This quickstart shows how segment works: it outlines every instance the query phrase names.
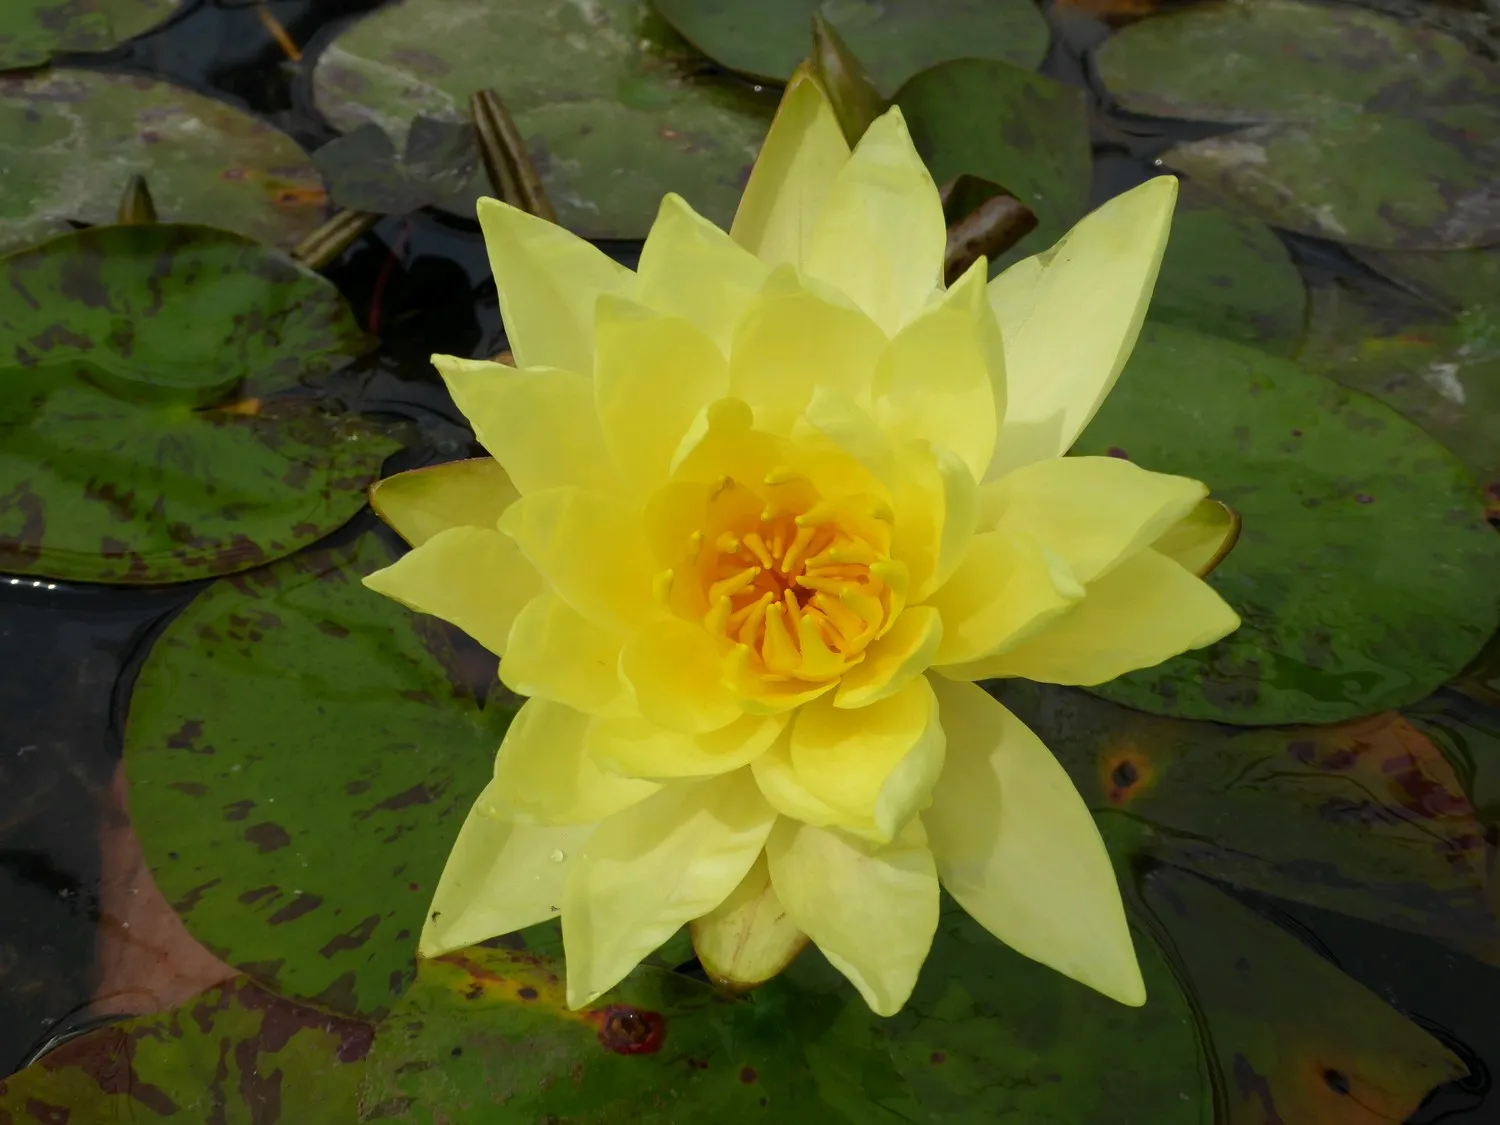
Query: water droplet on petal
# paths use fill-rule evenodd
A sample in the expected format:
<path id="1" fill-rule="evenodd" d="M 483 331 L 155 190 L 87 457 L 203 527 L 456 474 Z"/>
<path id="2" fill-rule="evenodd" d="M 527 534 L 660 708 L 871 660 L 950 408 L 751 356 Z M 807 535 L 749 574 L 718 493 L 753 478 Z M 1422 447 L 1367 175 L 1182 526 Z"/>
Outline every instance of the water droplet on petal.
<path id="1" fill-rule="evenodd" d="M 549 857 L 552 862 L 557 863 L 563 862 L 566 857 L 565 853 L 560 849 L 553 849 L 550 853 Z"/>

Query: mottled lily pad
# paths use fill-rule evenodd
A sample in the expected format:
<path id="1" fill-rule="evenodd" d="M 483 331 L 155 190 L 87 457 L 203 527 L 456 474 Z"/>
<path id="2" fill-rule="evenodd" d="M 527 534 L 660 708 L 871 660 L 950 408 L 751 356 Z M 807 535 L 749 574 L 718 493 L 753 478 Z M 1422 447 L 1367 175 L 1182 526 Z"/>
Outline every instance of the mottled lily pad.
<path id="1" fill-rule="evenodd" d="M 1487 327 L 1500 334 L 1500 248 L 1489 248 L 1448 252 L 1416 252 L 1382 251 L 1352 248 L 1356 257 L 1412 292 L 1428 297 L 1456 313 L 1465 312 L 1482 319 Z"/>
<path id="2" fill-rule="evenodd" d="M 67 52 L 93 52 L 109 49 L 147 30 L 167 17 L 180 5 L 181 0 L 7 0 L 0 12 L 0 71 L 44 65 L 54 55 Z"/>
<path id="3" fill-rule="evenodd" d="M 4 168 L 5 190 L 0 196 L 0 251 L 17 248 L 70 228 L 69 222 L 112 223 L 124 188 L 133 174 L 145 175 L 161 219 L 211 224 L 288 247 L 320 225 L 327 201 L 320 181 L 303 150 L 290 137 L 236 108 L 170 84 L 133 75 L 77 70 L 50 70 L 0 76 L 0 168 Z"/>
<path id="4" fill-rule="evenodd" d="M 124 748 L 131 812 L 156 881 L 195 937 L 218 956 L 278 993 L 362 1016 L 381 1013 L 403 992 L 412 977 L 417 936 L 444 860 L 474 797 L 486 781 L 511 710 L 501 702 L 481 710 L 455 653 L 435 623 L 365 589 L 358 579 L 393 559 L 381 540 L 367 535 L 346 548 L 308 553 L 208 588 L 165 630 L 142 668 L 130 705 Z"/>
<path id="5" fill-rule="evenodd" d="M 397 444 L 371 423 L 308 398 L 305 386 L 370 345 L 332 284 L 277 252 L 227 231 L 177 224 L 97 227 L 63 236 L 0 260 L 0 283 L 8 297 L 0 309 L 0 570 L 76 580 L 139 584 L 181 581 L 242 570 L 296 551 L 349 520 L 364 504 L 364 490 Z"/>
<path id="6" fill-rule="evenodd" d="M 638 238 L 646 235 L 665 191 L 676 191 L 712 220 L 727 227 L 774 108 L 774 100 L 702 72 L 702 61 L 638 0 L 594 0 L 586 5 L 556 0 L 401 0 L 355 23 L 320 56 L 313 78 L 316 106 L 345 133 L 372 122 L 401 143 L 416 114 L 453 122 L 467 118 L 469 95 L 486 87 L 497 90 L 522 133 L 562 224 L 589 238 Z M 472 219 L 476 197 L 494 192 L 477 172 L 469 187 L 443 202 L 444 208 Z"/>
<path id="7" fill-rule="evenodd" d="M 1487 525 L 1480 491 L 1459 459 L 1389 407 L 1290 362 L 1232 342 L 1165 325 L 1148 325 L 1118 385 L 1074 448 L 1077 453 L 1124 455 L 1152 469 L 1200 478 L 1244 519 L 1235 551 L 1208 579 L 1242 615 L 1243 626 L 1223 641 L 1095 688 L 1104 697 L 1152 712 L 1246 724 L 1338 721 L 1419 700 L 1460 670 L 1482 646 L 1496 626 L 1500 537 Z"/>
<path id="8" fill-rule="evenodd" d="M 355 1119 L 359 1081 L 372 1043 L 373 1028 L 357 1020 L 330 1015 L 272 995 L 243 977 L 200 995 L 174 1011 L 124 1020 L 65 1043 L 26 1069 L 0 1081 L 0 1120 L 10 1125 L 63 1125 L 68 1122 L 211 1122 L 236 1125 L 342 1125 Z"/>
<path id="9" fill-rule="evenodd" d="M 393 142 L 378 126 L 368 123 L 316 150 L 313 161 L 328 183 L 330 195 L 338 205 L 357 211 L 399 214 L 440 202 L 468 186 L 480 164 L 472 123 L 439 121 L 418 116 L 407 131 L 405 149 L 399 155 Z"/>
<path id="10" fill-rule="evenodd" d="M 960 58 L 995 59 L 1032 70 L 1040 64 L 1049 44 L 1049 31 L 1038 7 L 1029 0 L 770 0 L 750 5 L 734 0 L 653 0 L 654 7 L 693 45 L 723 67 L 769 82 L 784 83 L 809 52 L 811 19 L 818 13 L 831 22 L 883 94 L 890 95 L 912 76 L 929 67 Z"/>

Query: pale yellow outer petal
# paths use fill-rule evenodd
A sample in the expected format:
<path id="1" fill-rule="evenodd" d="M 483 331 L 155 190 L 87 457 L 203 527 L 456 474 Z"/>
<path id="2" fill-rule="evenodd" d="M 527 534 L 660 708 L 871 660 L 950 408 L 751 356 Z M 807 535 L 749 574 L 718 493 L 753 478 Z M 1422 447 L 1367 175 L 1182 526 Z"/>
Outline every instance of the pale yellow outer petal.
<path id="1" fill-rule="evenodd" d="M 997 655 L 939 671 L 950 678 L 966 680 L 1018 676 L 1042 682 L 1077 685 L 1097 685 L 1134 670 L 1151 667 L 1185 651 L 1209 645 L 1239 628 L 1239 618 L 1211 587 L 1173 561 L 1147 548 L 1119 565 L 1103 579 L 1089 586 L 1082 601 L 1021 643 Z"/>
<path id="2" fill-rule="evenodd" d="M 1186 516 L 1161 534 L 1151 545 L 1153 550 L 1170 558 L 1192 573 L 1202 577 L 1221 561 L 1232 548 L 1240 530 L 1239 517 L 1221 502 L 1205 498 Z"/>
<path id="3" fill-rule="evenodd" d="M 519 367 L 554 367 L 584 373 L 591 371 L 595 302 L 602 293 L 632 294 L 635 282 L 633 273 L 566 229 L 494 199 L 480 198 L 476 209 L 499 294 L 500 309 L 510 348 Z"/>
<path id="4" fill-rule="evenodd" d="M 431 359 L 445 381 L 456 405 L 469 421 L 478 439 L 502 466 L 522 495 L 549 488 L 576 486 L 609 491 L 617 486 L 617 477 L 609 459 L 594 406 L 594 387 L 585 374 L 549 368 L 521 370 L 493 362 L 435 355 Z"/>
<path id="5" fill-rule="evenodd" d="M 884 1016 L 895 1015 L 910 996 L 935 934 L 939 916 L 940 892 L 933 856 L 922 837 L 920 823 L 914 821 L 901 839 L 872 852 L 843 834 L 782 818 L 765 845 L 772 884 L 791 921 L 811 938 L 831 963 L 853 983 L 874 1013 Z"/>
<path id="6" fill-rule="evenodd" d="M 616 497 L 572 487 L 550 489 L 525 495 L 504 512 L 498 528 L 512 539 L 554 592 L 588 620 L 615 631 L 628 632 L 662 614 L 651 592 L 655 569 L 645 538 L 640 512 Z"/>
<path id="7" fill-rule="evenodd" d="M 475 807 L 466 818 L 446 862 L 419 939 L 419 954 L 430 958 L 554 918 L 561 909 L 564 877 L 574 856 L 594 830 L 593 824 L 552 827 L 509 824 L 494 820 Z"/>
<path id="8" fill-rule="evenodd" d="M 788 715 L 746 715 L 717 730 L 694 735 L 667 728 L 640 717 L 600 717 L 592 720 L 585 736 L 585 749 L 602 768 L 629 777 L 664 779 L 718 775 L 745 766 L 760 757 L 775 743 L 787 725 Z"/>
<path id="9" fill-rule="evenodd" d="M 666 616 L 642 629 L 626 643 L 619 656 L 619 675 L 630 686 L 641 715 L 659 725 L 688 734 L 701 734 L 722 728 L 744 714 L 733 694 L 722 683 L 728 642 L 712 637 L 702 626 Z"/>
<path id="10" fill-rule="evenodd" d="M 516 694 L 552 700 L 590 715 L 634 715 L 636 709 L 617 668 L 623 637 L 589 621 L 554 594 L 544 592 L 531 600 L 515 619 L 499 670 L 499 679 Z"/>
<path id="11" fill-rule="evenodd" d="M 845 814 L 845 826 L 863 836 L 882 841 L 893 839 L 927 801 L 944 759 L 944 740 L 935 697 L 926 677 L 917 677 L 893 695 L 856 710 L 836 708 L 828 695 L 802 707 L 793 719 L 789 748 L 790 758 L 798 779 L 816 799 Z"/>
<path id="12" fill-rule="evenodd" d="M 661 787 L 652 781 L 624 778 L 604 771 L 585 753 L 584 736 L 590 717 L 567 706 L 542 699 L 530 699 L 521 708 L 508 729 L 496 758 L 494 776 L 475 808 L 498 820 L 522 824 L 564 825 L 591 823 L 633 806 L 657 792 Z"/>
<path id="13" fill-rule="evenodd" d="M 897 448 L 898 484 L 891 492 L 895 518 L 891 544 L 892 556 L 907 564 L 910 582 L 908 601 L 913 604 L 923 602 L 952 576 L 969 550 L 976 527 L 978 489 L 974 477 L 953 452 L 924 441 L 911 441 Z"/>
<path id="14" fill-rule="evenodd" d="M 852 298 L 888 335 L 894 335 L 911 320 L 941 285 L 947 229 L 937 188 L 912 143 L 900 109 L 893 107 L 871 124 L 835 178 L 813 230 L 804 265 L 806 274 L 833 286 Z"/>
<path id="15" fill-rule="evenodd" d="M 1188 478 L 1147 471 L 1128 461 L 1111 457 L 1065 457 L 1033 462 L 985 485 L 986 505 L 993 505 L 998 531 L 1030 537 L 1061 557 L 1076 580 L 1086 585 L 1100 579 L 1123 560 L 1137 553 L 1194 510 L 1208 490 L 1202 483 Z"/>
<path id="16" fill-rule="evenodd" d="M 563 895 L 563 934 L 569 1007 L 577 1008 L 588 1004 L 619 981 L 682 926 L 714 909 L 735 889 L 760 854 L 776 814 L 761 797 L 747 769 L 706 780 L 673 782 L 645 801 L 600 823 L 568 874 Z"/>
<path id="17" fill-rule="evenodd" d="M 942 621 L 940 613 L 932 606 L 907 606 L 899 615 L 891 628 L 868 648 L 862 661 L 842 676 L 832 703 L 835 708 L 863 708 L 904 690 L 908 684 L 930 666 L 942 639 Z"/>
<path id="18" fill-rule="evenodd" d="M 803 66 L 790 79 L 740 201 L 730 232 L 733 240 L 769 265 L 800 264 L 806 258 L 815 220 L 821 212 L 838 171 L 849 161 L 850 151 L 833 110 L 822 87 Z"/>
<path id="19" fill-rule="evenodd" d="M 542 579 L 509 538 L 494 529 L 474 527 L 452 527 L 439 532 L 388 567 L 366 576 L 364 585 L 416 611 L 437 616 L 461 629 L 494 653 L 504 654 L 512 623 L 529 600 L 543 590 Z"/>
<path id="20" fill-rule="evenodd" d="M 369 487 L 370 503 L 376 514 L 412 547 L 420 546 L 439 532 L 453 527 L 470 526 L 493 530 L 500 515 L 520 495 L 501 466 L 492 458 L 480 457 L 411 470 L 381 480 Z"/>
<path id="21" fill-rule="evenodd" d="M 641 493 L 665 483 L 672 458 L 694 418 L 710 402 L 725 396 L 729 385 L 728 366 L 717 346 L 695 326 L 681 317 L 658 314 L 635 302 L 606 297 L 599 302 L 596 326 L 596 354 L 593 385 L 594 404 L 610 458 L 627 483 Z"/>
<path id="22" fill-rule="evenodd" d="M 998 328 L 986 299 L 984 263 L 982 258 L 934 305 L 919 315 L 896 335 L 879 362 L 872 387 L 875 418 L 896 443 L 922 439 L 955 452 L 977 481 L 982 478 L 994 454 L 999 417 L 996 398 L 1004 389 L 1003 351 Z"/>
<path id="23" fill-rule="evenodd" d="M 761 983 L 779 974 L 805 948 L 808 938 L 791 920 L 771 884 L 768 862 L 763 851 L 743 880 L 718 907 L 690 924 L 694 949 L 703 968 L 711 978 L 733 988 Z"/>
<path id="24" fill-rule="evenodd" d="M 695 325 L 727 356 L 735 324 L 750 300 L 762 286 L 770 267 L 709 221 L 698 215 L 680 196 L 668 192 L 644 244 L 637 269 L 636 300 L 660 312 L 685 318 Z"/>
<path id="25" fill-rule="evenodd" d="M 1065 771 L 1042 742 L 1011 713 L 973 684 L 937 684 L 943 723 L 948 732 L 949 756 L 930 809 L 922 815 L 943 886 L 979 924 L 1019 952 L 1128 1005 L 1144 1004 L 1145 991 L 1111 862 L 1092 817 Z"/>
<path id="26" fill-rule="evenodd" d="M 1163 175 L 1113 199 L 1081 221 L 1050 250 L 1016 264 L 989 283 L 989 298 L 1004 337 L 1007 402 L 995 456 L 986 477 L 992 478 L 1018 466 L 1065 453 L 1112 388 L 1135 343 L 1157 277 L 1177 193 L 1177 180 Z"/>
<path id="27" fill-rule="evenodd" d="M 789 738 L 783 736 L 751 763 L 752 772 L 762 795 L 779 813 L 798 821 L 821 826 L 843 825 L 857 818 L 831 806 L 812 793 L 797 774 L 791 760 Z"/>
<path id="28" fill-rule="evenodd" d="M 873 474 L 875 478 L 888 485 L 895 480 L 896 451 L 889 438 L 869 414 L 844 392 L 823 385 L 815 387 L 802 417 L 793 426 L 792 439 L 805 448 L 814 445 L 821 439 L 826 439 L 856 460 Z"/>

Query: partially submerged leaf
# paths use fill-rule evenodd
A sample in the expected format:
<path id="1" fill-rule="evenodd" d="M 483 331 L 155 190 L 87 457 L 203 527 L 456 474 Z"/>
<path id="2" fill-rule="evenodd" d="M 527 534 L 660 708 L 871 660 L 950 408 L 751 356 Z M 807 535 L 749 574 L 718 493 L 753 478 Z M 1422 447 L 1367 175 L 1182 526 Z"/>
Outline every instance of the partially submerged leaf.
<path id="1" fill-rule="evenodd" d="M 466 187 L 473 178 L 478 164 L 473 127 L 465 122 L 443 121 L 417 116 L 408 128 L 404 153 L 398 155 L 394 142 L 379 126 L 369 122 L 317 149 L 312 160 L 328 185 L 329 194 L 336 204 L 357 211 L 399 214 L 438 203 Z"/>
<path id="2" fill-rule="evenodd" d="M 72 52 L 95 52 L 107 50 L 155 26 L 179 7 L 183 0 L 7 0 L 0 10 L 0 71 L 41 66 L 55 55 Z"/>

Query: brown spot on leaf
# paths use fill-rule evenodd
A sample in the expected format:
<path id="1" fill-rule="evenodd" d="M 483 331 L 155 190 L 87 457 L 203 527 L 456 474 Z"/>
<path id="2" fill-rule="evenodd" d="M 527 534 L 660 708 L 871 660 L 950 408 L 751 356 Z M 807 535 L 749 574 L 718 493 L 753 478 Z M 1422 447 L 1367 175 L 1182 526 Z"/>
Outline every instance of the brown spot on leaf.
<path id="1" fill-rule="evenodd" d="M 337 638 L 344 638 L 350 636 L 350 630 L 343 626 L 331 621 L 325 620 L 318 623 L 318 629 L 325 634 Z"/>
<path id="2" fill-rule="evenodd" d="M 166 745 L 168 749 L 196 751 L 197 747 L 197 741 L 203 733 L 203 725 L 201 720 L 186 720 L 180 727 L 167 738 Z"/>
<path id="3" fill-rule="evenodd" d="M 244 838 L 255 845 L 261 853 L 271 852 L 289 845 L 292 840 L 283 827 L 270 822 L 262 822 L 245 829 Z"/>
<path id="4" fill-rule="evenodd" d="M 255 806 L 256 802 L 249 799 L 243 799 L 224 806 L 223 811 L 224 819 L 231 821 L 239 821 L 244 820 Z"/>
<path id="5" fill-rule="evenodd" d="M 279 895 L 281 889 L 275 885 L 266 885 L 245 892 L 238 896 L 238 901 L 250 906 L 265 897 Z"/>
<path id="6" fill-rule="evenodd" d="M 655 1053 L 662 1047 L 666 1033 L 666 1020 L 660 1013 L 619 1004 L 603 1011 L 597 1038 L 605 1048 L 617 1053 L 630 1055 Z"/>
<path id="7" fill-rule="evenodd" d="M 167 787 L 193 797 L 203 796 L 207 791 L 207 787 L 201 783 L 184 781 L 170 782 Z"/>
<path id="8" fill-rule="evenodd" d="M 294 896 L 293 900 L 270 916 L 267 921 L 269 925 L 279 925 L 293 921 L 317 909 L 323 902 L 320 896 L 313 894 Z"/>
<path id="9" fill-rule="evenodd" d="M 432 794 L 425 784 L 420 784 L 397 794 L 375 805 L 373 811 L 396 811 L 413 806 L 430 803 L 434 799 Z"/>
<path id="10" fill-rule="evenodd" d="M 180 915 L 189 913 L 198 903 L 207 891 L 222 882 L 218 877 L 207 882 L 193 887 L 186 891 L 172 906 L 173 910 Z"/>
<path id="11" fill-rule="evenodd" d="M 342 952 L 358 949 L 367 942 L 379 924 L 380 918 L 377 914 L 364 919 L 352 929 L 334 937 L 319 951 L 324 958 L 331 958 Z"/>
<path id="12" fill-rule="evenodd" d="M 758 1075 L 754 1068 L 749 1066 L 743 1066 L 739 1075 L 741 1083 L 750 1084 L 756 1083 Z"/>
<path id="13" fill-rule="evenodd" d="M 530 986 L 524 986 L 518 989 L 517 994 L 519 998 L 529 1001 L 537 999 L 539 995 L 538 991 L 534 988 Z"/>

